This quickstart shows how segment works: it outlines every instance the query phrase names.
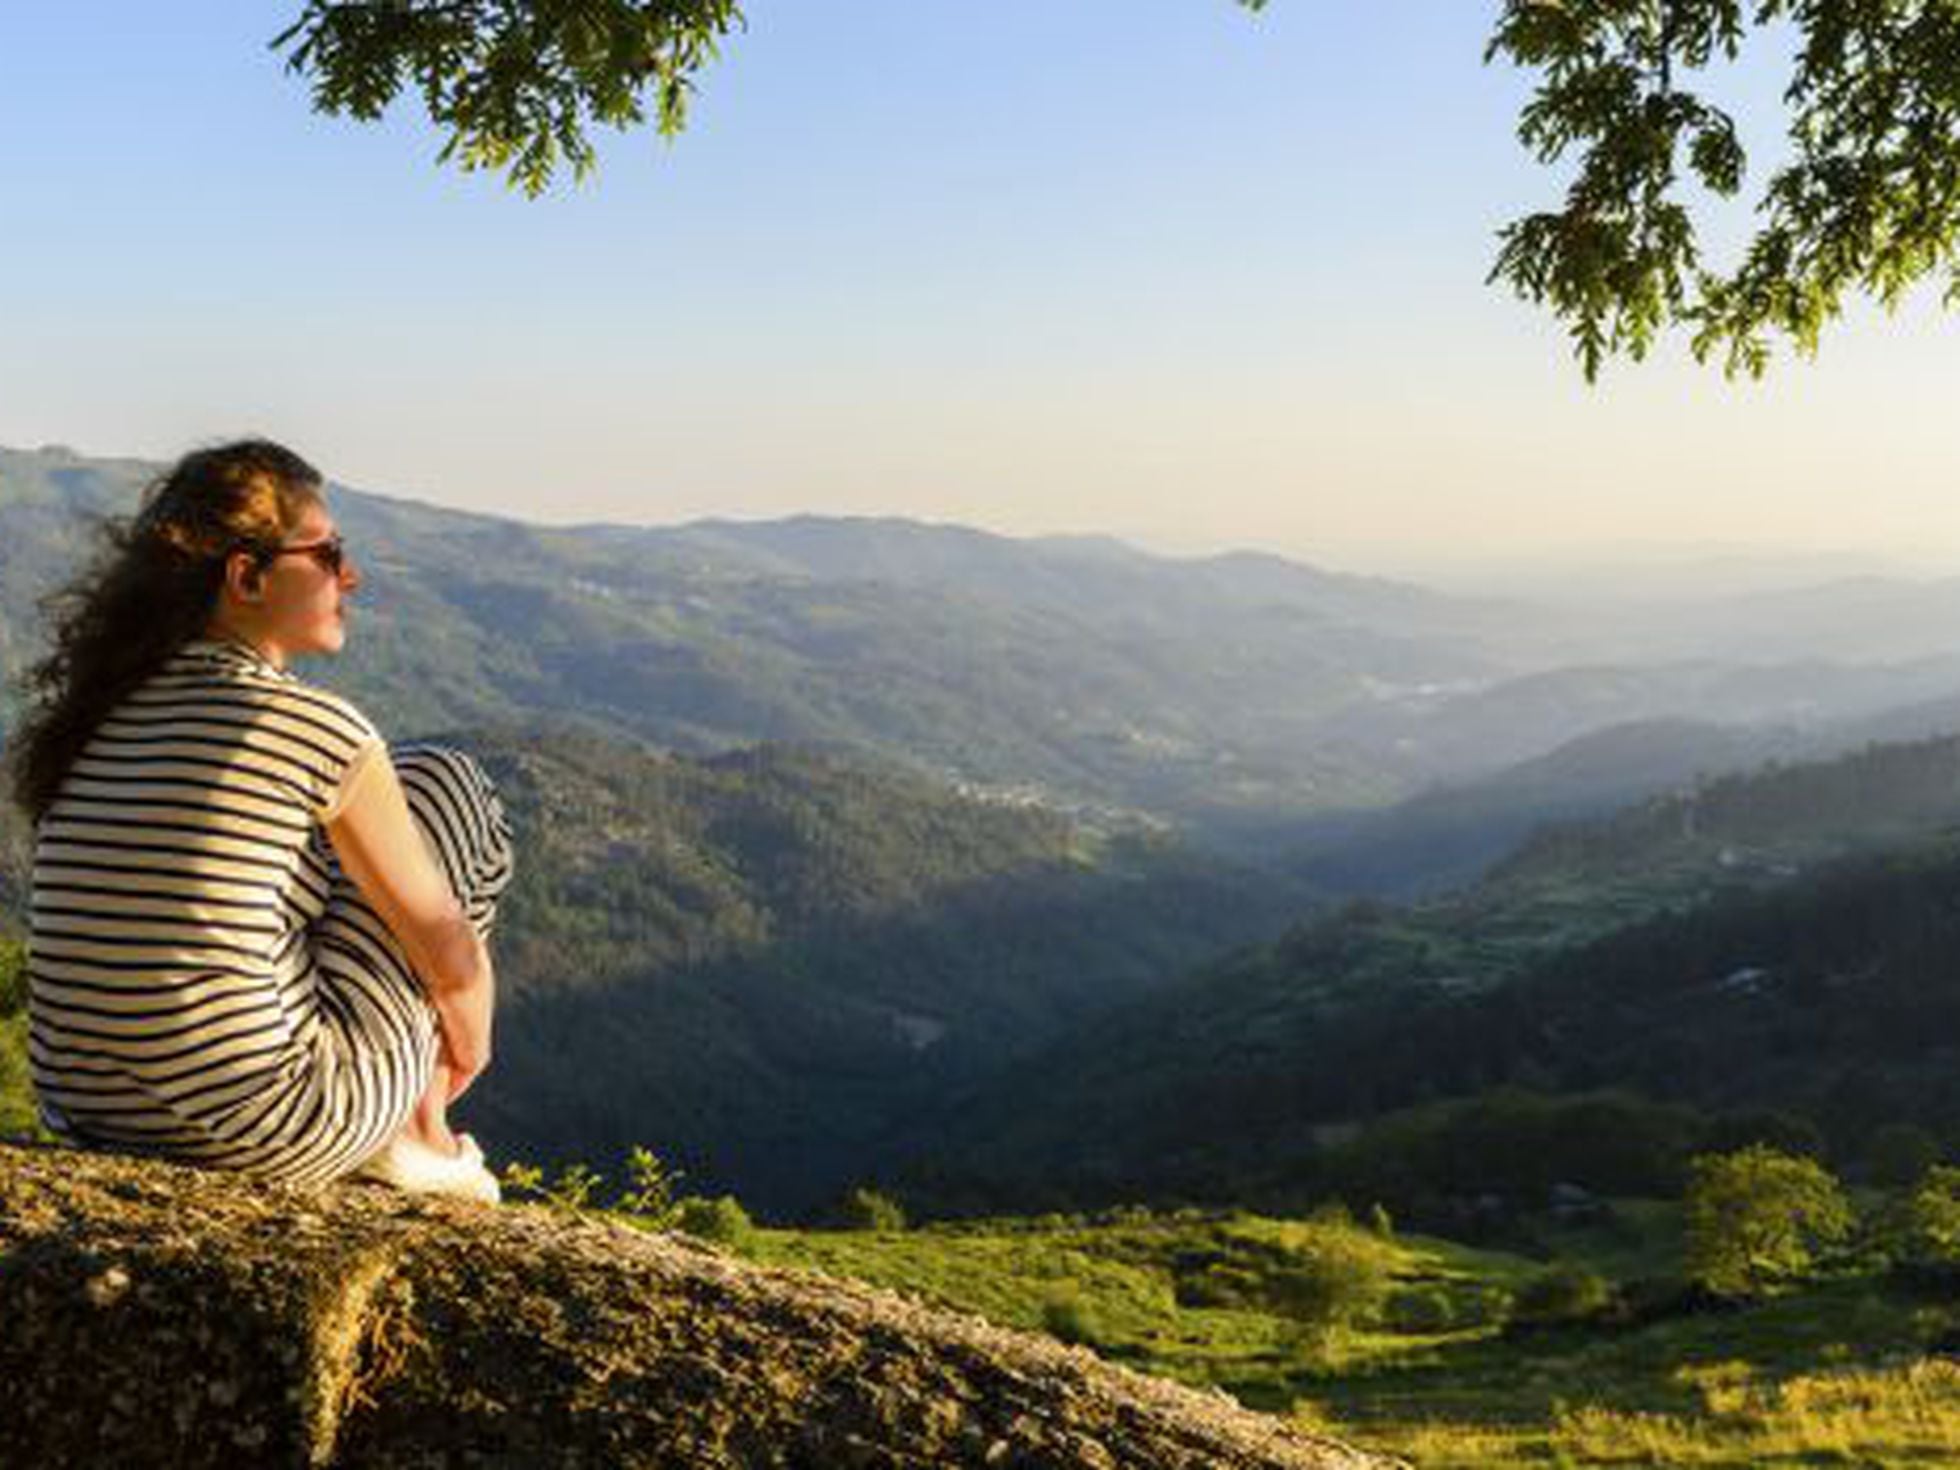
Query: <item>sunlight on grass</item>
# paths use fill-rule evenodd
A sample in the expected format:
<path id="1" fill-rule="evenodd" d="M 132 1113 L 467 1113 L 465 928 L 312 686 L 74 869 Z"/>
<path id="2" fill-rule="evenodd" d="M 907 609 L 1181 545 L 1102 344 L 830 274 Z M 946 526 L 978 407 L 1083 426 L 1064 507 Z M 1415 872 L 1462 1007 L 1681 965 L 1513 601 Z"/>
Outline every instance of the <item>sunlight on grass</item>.
<path id="1" fill-rule="evenodd" d="M 1507 1467 L 1802 1466 L 1922 1467 L 1960 1465 L 1960 1365 L 1924 1354 L 1957 1323 L 1950 1306 L 1861 1274 L 1831 1276 L 1736 1310 L 1665 1315 L 1641 1324 L 1578 1322 L 1520 1333 L 1512 1311 L 1544 1260 L 1359 1227 L 1342 1215 L 1279 1220 L 1235 1212 L 1129 1210 L 1091 1217 L 979 1220 L 899 1231 L 757 1231 L 744 1252 L 771 1262 L 871 1281 L 1009 1325 L 1087 1346 L 1111 1361 L 1198 1386 L 1221 1387 L 1247 1406 L 1283 1415 L 1303 1429 L 1403 1457 L 1424 1470 L 1503 1470 Z M 1389 1288 L 1377 1311 L 1331 1333 L 1304 1331 L 1281 1284 L 1306 1256 L 1339 1244 L 1388 1266 Z M 1563 1235 L 1557 1245 L 1572 1258 L 1648 1269 L 1664 1261 L 1679 1215 L 1675 1206 L 1633 1205 L 1608 1229 Z"/>
<path id="2" fill-rule="evenodd" d="M 1704 1412 L 1696 1416 L 1616 1412 L 1595 1406 L 1561 1412 L 1554 1427 L 1554 1445 L 1569 1461 L 1597 1465 L 1644 1464 L 1739 1466 L 1802 1460 L 1867 1464 L 1950 1462 L 1960 1455 L 1960 1366 L 1944 1360 L 1926 1360 L 1898 1369 L 1845 1371 L 1802 1376 L 1779 1384 L 1758 1384 L 1734 1373 L 1702 1381 Z"/>

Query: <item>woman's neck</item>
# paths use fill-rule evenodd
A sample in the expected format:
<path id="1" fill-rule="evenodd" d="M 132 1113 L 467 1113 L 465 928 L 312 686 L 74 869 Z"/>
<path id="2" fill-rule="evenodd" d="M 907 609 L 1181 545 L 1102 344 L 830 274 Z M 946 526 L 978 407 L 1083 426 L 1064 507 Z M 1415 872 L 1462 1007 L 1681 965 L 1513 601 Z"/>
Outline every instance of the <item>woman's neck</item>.
<path id="1" fill-rule="evenodd" d="M 211 642 L 229 644 L 248 650 L 274 667 L 283 670 L 286 665 L 284 654 L 276 643 L 261 636 L 255 636 L 252 630 L 241 626 L 237 621 L 222 612 L 213 615 L 201 636 Z"/>

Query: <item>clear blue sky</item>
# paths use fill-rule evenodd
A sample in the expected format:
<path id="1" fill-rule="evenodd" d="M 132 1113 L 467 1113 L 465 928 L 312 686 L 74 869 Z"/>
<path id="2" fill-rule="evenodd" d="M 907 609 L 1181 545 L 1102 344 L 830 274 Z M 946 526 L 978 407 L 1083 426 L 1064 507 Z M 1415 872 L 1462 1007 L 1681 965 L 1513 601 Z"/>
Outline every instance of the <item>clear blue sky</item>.
<path id="1" fill-rule="evenodd" d="M 1451 0 L 1277 0 L 1257 18 L 1222 0 L 847 0 L 751 6 L 750 28 L 704 78 L 693 126 L 671 146 L 646 133 L 606 140 L 598 178 L 531 203 L 493 179 L 435 170 L 437 137 L 405 111 L 379 128 L 320 118 L 265 45 L 298 5 L 118 2 L 0 8 L 0 443 L 159 455 L 247 429 L 282 436 L 347 483 L 542 519 L 668 520 L 802 510 L 901 513 L 1020 531 L 1111 530 L 1170 547 L 1264 544 L 1338 565 L 1400 567 L 1434 556 L 1640 541 L 1886 548 L 1960 560 L 1960 333 L 1927 293 L 1894 321 L 1860 311 L 1813 365 L 1785 364 L 1768 387 L 1730 385 L 1674 354 L 1585 390 L 1555 325 L 1483 284 L 1497 226 L 1558 188 L 1512 141 L 1526 79 L 1479 61 L 1495 6 Z M 1774 95 L 1768 64 L 1737 79 L 1746 96 Z"/>

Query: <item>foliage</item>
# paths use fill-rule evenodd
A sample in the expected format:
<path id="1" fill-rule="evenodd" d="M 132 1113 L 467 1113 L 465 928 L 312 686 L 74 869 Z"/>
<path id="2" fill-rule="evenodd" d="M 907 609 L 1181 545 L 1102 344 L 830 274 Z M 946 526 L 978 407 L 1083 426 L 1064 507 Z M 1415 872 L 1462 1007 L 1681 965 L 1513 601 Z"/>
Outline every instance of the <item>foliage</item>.
<path id="1" fill-rule="evenodd" d="M 603 1178 L 581 1161 L 562 1167 L 555 1177 L 547 1177 L 543 1167 L 516 1160 L 506 1163 L 499 1176 L 507 1198 L 519 1202 L 535 1202 L 570 1213 L 584 1213 L 599 1209 L 594 1197 Z"/>
<path id="2" fill-rule="evenodd" d="M 1960 11 L 1947 0 L 1847 4 L 1832 0 L 1667 0 L 1635 5 L 1619 0 L 1508 0 L 1486 53 L 1542 73 L 1539 89 L 1521 116 L 1519 138 L 1542 164 L 1576 153 L 1578 165 L 1561 210 L 1528 215 L 1506 227 L 1492 276 L 1565 320 L 1588 379 L 1616 352 L 1642 359 L 1664 326 L 1686 324 L 1699 359 L 1720 353 L 1730 374 L 1764 372 L 1774 332 L 1808 355 L 1849 292 L 1867 294 L 1891 308 L 1922 278 L 1946 271 L 1948 304 L 1960 298 L 1960 134 L 1955 127 L 1955 96 L 1960 84 Z M 1706 268 L 1684 192 L 1695 185 L 1725 200 L 1741 192 L 1748 161 L 1732 117 L 1682 81 L 1738 56 L 1747 30 L 1787 24 L 1797 41 L 1794 73 L 1784 94 L 1791 158 L 1770 177 L 1756 205 L 1761 227 L 1733 271 Z"/>
<path id="3" fill-rule="evenodd" d="M 1274 1277 L 1268 1286 L 1283 1319 L 1302 1340 L 1322 1345 L 1338 1342 L 1349 1329 L 1376 1320 L 1388 1296 L 1386 1282 L 1363 1255 L 1345 1252 L 1313 1256 Z"/>
<path id="4" fill-rule="evenodd" d="M 1938 1165 L 1930 1168 L 1906 1198 L 1903 1216 L 1905 1254 L 1911 1264 L 1951 1273 L 1960 1268 L 1960 1167 Z"/>
<path id="5" fill-rule="evenodd" d="M 1290 1263 L 1269 1275 L 1266 1292 L 1268 1302 L 1304 1340 L 1326 1346 L 1351 1330 L 1379 1320 L 1393 1283 L 1394 1255 L 1380 1239 L 1348 1223 L 1326 1218 L 1319 1223 L 1308 1243 Z"/>
<path id="6" fill-rule="evenodd" d="M 572 1213 L 594 1213 L 602 1210 L 621 1215 L 649 1229 L 666 1229 L 676 1224 L 683 1202 L 676 1197 L 681 1174 L 646 1147 L 635 1145 L 628 1152 L 626 1163 L 628 1182 L 608 1203 L 601 1199 L 604 1176 L 582 1161 L 564 1165 L 552 1176 L 542 1166 L 515 1159 L 505 1164 L 499 1176 L 507 1196 L 514 1201 L 534 1202 Z"/>
<path id="7" fill-rule="evenodd" d="M 1508 979 L 1453 987 L 1384 981 L 1370 995 L 1336 992 L 1339 971 L 1303 967 L 1290 940 L 1246 955 L 1136 1006 L 1037 1061 L 969 1110 L 971 1137 L 961 1136 L 961 1165 L 1078 1204 L 1111 1192 L 1272 1204 L 1294 1192 L 1380 1201 L 1434 1229 L 1464 1228 L 1435 1210 L 1440 1190 L 1524 1197 L 1562 1179 L 1604 1194 L 1675 1194 L 1682 1156 L 1761 1141 L 1856 1162 L 1878 1127 L 1908 1117 L 1941 1139 L 1960 1136 L 1960 1076 L 1943 1055 L 1960 1022 L 1950 958 L 1960 945 L 1960 844 L 1937 836 L 1848 856 L 1759 885 L 1707 886 L 1698 897 L 1531 960 L 1515 953 Z M 1473 1101 L 1524 1095 L 1597 1095 L 1611 1090 L 1630 1128 L 1574 1110 L 1560 1142 L 1542 1111 Z M 1529 909 L 1458 910 L 1453 954 L 1504 941 Z M 1501 1132 L 1506 1150 L 1447 1146 L 1487 1126 Z M 1385 1119 L 1358 1140 L 1324 1128 L 1329 1120 Z M 1258 1128 L 1220 1136 L 1212 1118 L 1257 1118 Z M 1611 901 L 1580 882 L 1573 903 L 1591 911 Z M 1684 1111 L 1640 1113 L 1659 1097 Z M 1451 1106 L 1466 1112 L 1446 1119 L 1423 1111 Z M 1432 922 L 1404 913 L 1404 931 Z"/>
<path id="8" fill-rule="evenodd" d="M 1685 1260 L 1691 1280 L 1724 1296 L 1755 1296 L 1809 1271 L 1818 1245 L 1845 1239 L 1854 1224 L 1851 1209 L 1836 1180 L 1817 1162 L 1758 1145 L 1732 1153 L 1699 1156 L 1692 1162 L 1685 1214 Z"/>
<path id="9" fill-rule="evenodd" d="M 1519 122 L 1519 140 L 1545 166 L 1575 154 L 1579 163 L 1560 210 L 1532 213 L 1506 226 L 1491 276 L 1565 320 L 1588 379 L 1615 353 L 1641 360 L 1666 326 L 1688 325 L 1699 358 L 1721 353 L 1729 373 L 1763 373 L 1773 332 L 1809 354 L 1848 293 L 1868 294 L 1891 308 L 1922 278 L 1949 271 L 1948 300 L 1960 299 L 1960 144 L 1953 122 L 1960 20 L 1949 0 L 1906 0 L 1850 5 L 1821 0 L 1507 0 L 1484 54 L 1542 74 Z M 666 137 L 682 129 L 695 77 L 744 18 L 737 0 L 406 0 L 389 4 L 314 0 L 271 44 L 310 82 L 317 111 L 373 122 L 405 88 L 418 88 L 426 115 L 449 134 L 439 161 L 502 171 L 531 196 L 543 191 L 563 164 L 583 178 L 597 161 L 586 127 L 632 128 L 652 118 Z M 1749 160 L 1732 116 L 1685 80 L 1738 57 L 1747 33 L 1787 24 L 1798 39 L 1794 73 L 1784 96 L 1792 157 L 1769 178 L 1756 207 L 1763 224 L 1733 271 L 1707 269 L 1686 192 L 1698 188 L 1726 201 L 1741 194 Z"/>
<path id="10" fill-rule="evenodd" d="M 1062 1342 L 1077 1345 L 1094 1346 L 1109 1336 L 1078 1281 L 1069 1280 L 1061 1283 L 1041 1302 L 1040 1321 L 1042 1329 Z"/>
<path id="11" fill-rule="evenodd" d="M 1897 1367 L 1826 1371 L 1765 1383 L 1748 1371 L 1704 1377 L 1700 1413 L 1626 1412 L 1592 1404 L 1565 1409 L 1558 1415 L 1550 1440 L 1559 1464 L 1597 1466 L 1744 1466 L 1843 1463 L 1902 1465 L 1946 1462 L 1960 1436 L 1960 1366 L 1935 1358 Z"/>
<path id="12" fill-rule="evenodd" d="M 731 1194 L 711 1198 L 696 1196 L 684 1197 L 675 1203 L 671 1217 L 672 1228 L 686 1234 L 709 1241 L 740 1247 L 752 1236 L 755 1229 L 754 1222 L 739 1201 Z"/>
<path id="13" fill-rule="evenodd" d="M 31 1082 L 26 1043 L 27 1022 L 24 1014 L 0 1015 L 0 1136 L 21 1135 L 36 1137 L 43 1135 Z"/>
<path id="14" fill-rule="evenodd" d="M 0 938 L 0 1018 L 24 1013 L 26 1005 L 26 947 L 18 942 Z"/>
<path id="15" fill-rule="evenodd" d="M 903 1207 L 889 1194 L 868 1186 L 858 1186 L 848 1192 L 839 1206 L 838 1217 L 843 1229 L 878 1232 L 895 1232 L 907 1229 L 907 1219 Z"/>
<path id="16" fill-rule="evenodd" d="M 0 938 L 0 1135 L 42 1135 L 29 1072 L 26 1038 L 27 1033 L 25 948 L 20 943 Z"/>
<path id="17" fill-rule="evenodd" d="M 1426 1278 L 1395 1290 L 1382 1306 L 1381 1325 L 1389 1332 L 1414 1335 L 1450 1335 L 1499 1328 L 1514 1319 L 1517 1298 L 1510 1287 L 1496 1283 Z"/>
<path id="18" fill-rule="evenodd" d="M 1515 1319 L 1524 1324 L 1542 1326 L 1569 1324 L 1592 1316 L 1603 1310 L 1613 1298 L 1611 1284 L 1594 1269 L 1580 1262 L 1562 1261 L 1553 1264 L 1524 1283 L 1515 1296 Z"/>
<path id="19" fill-rule="evenodd" d="M 376 121 L 405 86 L 418 86 L 429 118 L 450 133 L 439 159 L 469 169 L 507 170 L 510 182 L 534 196 L 544 189 L 562 162 L 582 178 L 597 162 L 585 128 L 591 123 L 623 130 L 645 122 L 650 100 L 659 133 L 677 134 L 685 120 L 694 74 L 717 54 L 719 42 L 743 19 L 735 0 L 536 0 L 525 5 L 489 0 L 409 0 L 383 4 L 309 0 L 302 15 L 270 43 L 286 52 L 289 69 L 312 80 L 314 107 L 324 113 Z"/>
<path id="20" fill-rule="evenodd" d="M 616 1198 L 611 1208 L 616 1212 L 630 1216 L 654 1228 L 665 1228 L 675 1222 L 678 1211 L 676 1195 L 682 1172 L 669 1166 L 645 1146 L 635 1145 L 627 1155 L 628 1185 Z"/>

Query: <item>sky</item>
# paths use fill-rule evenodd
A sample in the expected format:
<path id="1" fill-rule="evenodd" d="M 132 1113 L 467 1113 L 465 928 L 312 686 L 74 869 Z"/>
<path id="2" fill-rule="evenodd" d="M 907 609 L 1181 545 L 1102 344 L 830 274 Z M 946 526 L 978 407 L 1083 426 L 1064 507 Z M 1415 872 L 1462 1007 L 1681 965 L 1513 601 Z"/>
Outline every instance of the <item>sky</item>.
<path id="1" fill-rule="evenodd" d="M 1729 383 L 1674 344 L 1585 386 L 1557 322 L 1484 282 L 1502 223 L 1557 199 L 1561 176 L 1530 161 L 1513 137 L 1530 78 L 1480 59 L 1497 5 L 1453 0 L 1275 0 L 1256 17 L 1223 0 L 839 0 L 749 5 L 749 24 L 702 79 L 690 128 L 671 144 L 646 131 L 603 139 L 597 177 L 530 201 L 495 177 L 437 168 L 438 135 L 403 105 L 379 126 L 320 117 L 266 44 L 300 6 L 244 0 L 0 7 L 0 444 L 163 458 L 245 431 L 279 437 L 350 486 L 535 520 L 668 523 L 704 516 L 890 513 L 1020 534 L 1105 532 L 1174 552 L 1252 545 L 1359 571 L 1696 549 L 1843 550 L 1960 567 L 1960 320 L 1926 287 L 1896 317 L 1860 307 L 1828 335 L 1818 361 L 1781 360 L 1766 383 Z M 1726 83 L 1749 129 L 1771 140 L 1778 73 L 1773 37 Z"/>

